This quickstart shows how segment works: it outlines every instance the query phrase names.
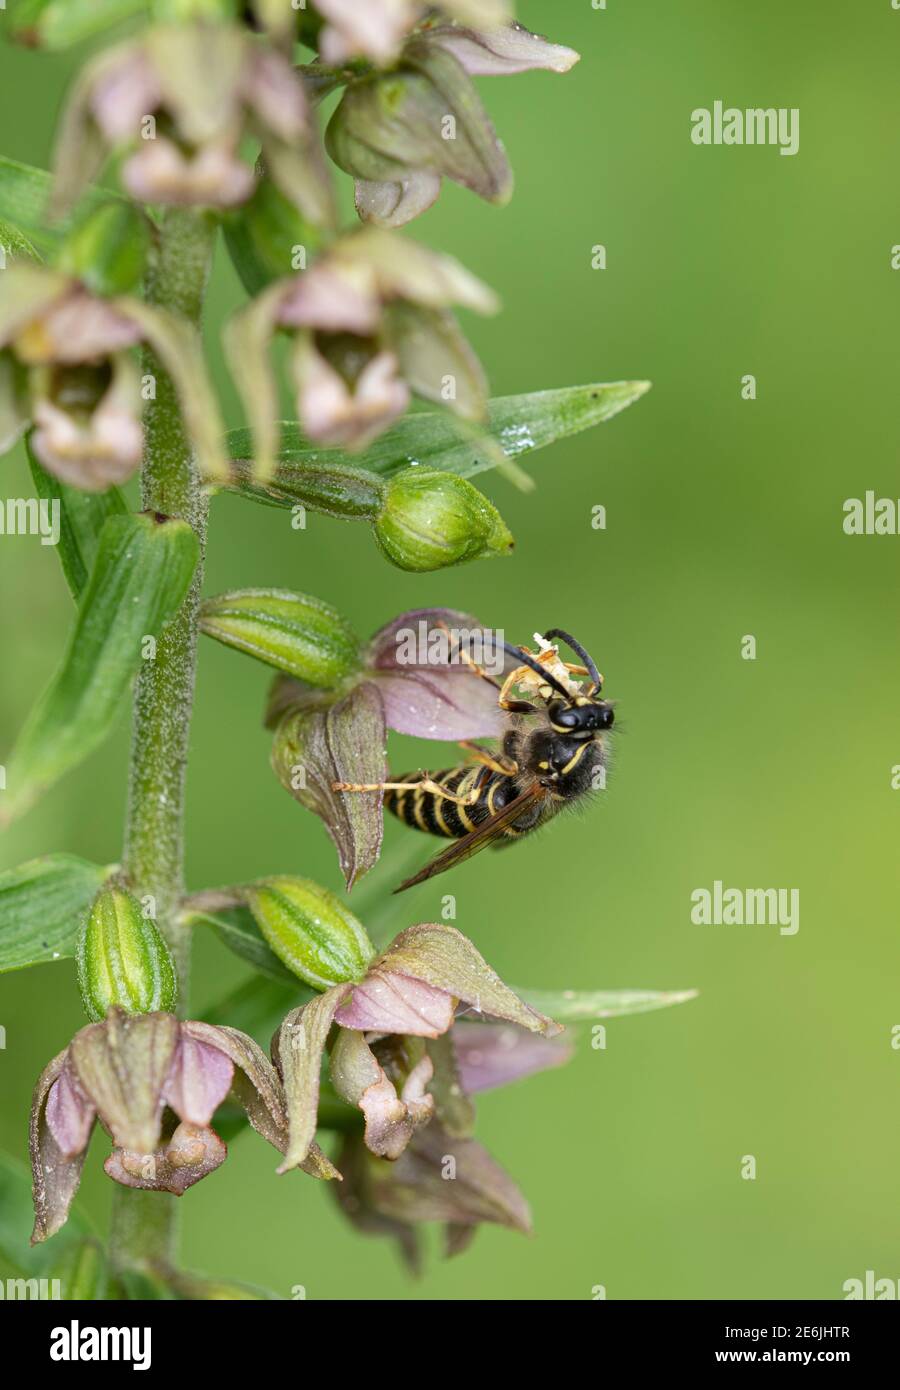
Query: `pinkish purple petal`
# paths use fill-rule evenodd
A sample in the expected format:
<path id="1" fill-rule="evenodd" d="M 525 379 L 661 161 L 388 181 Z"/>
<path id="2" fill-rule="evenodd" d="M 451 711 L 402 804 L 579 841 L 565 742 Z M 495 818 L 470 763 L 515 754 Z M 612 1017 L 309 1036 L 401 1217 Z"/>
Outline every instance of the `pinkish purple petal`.
<path id="1" fill-rule="evenodd" d="M 16 344 L 18 355 L 25 361 L 69 364 L 96 361 L 137 344 L 141 336 L 139 328 L 107 303 L 80 289 L 76 289 L 50 307 L 29 327 Z"/>
<path id="2" fill-rule="evenodd" d="M 254 46 L 243 81 L 243 90 L 246 101 L 265 127 L 285 141 L 294 140 L 306 131 L 308 120 L 308 107 L 302 83 L 291 65 L 281 54 L 269 49 Z"/>
<path id="3" fill-rule="evenodd" d="M 446 1032 L 452 1026 L 455 1004 L 454 997 L 409 975 L 376 969 L 368 971 L 364 980 L 353 988 L 352 993 L 335 1015 L 335 1021 L 347 1028 L 363 1031 L 403 1034 L 435 1038 Z"/>
<path id="4" fill-rule="evenodd" d="M 130 157 L 122 168 L 122 182 L 132 197 L 139 201 L 178 206 L 205 206 L 223 208 L 239 206 L 252 195 L 255 185 L 253 170 L 241 160 L 230 142 L 213 143 L 203 146 L 194 155 L 186 155 L 171 141 L 159 136 Z"/>
<path id="5" fill-rule="evenodd" d="M 380 304 L 371 275 L 351 268 L 334 267 L 324 260 L 305 271 L 298 273 L 288 285 L 279 309 L 278 320 L 282 326 L 311 328 L 329 332 L 345 332 L 360 336 L 368 336 L 376 331 L 380 318 Z"/>
<path id="6" fill-rule="evenodd" d="M 168 1142 L 151 1154 L 142 1154 L 119 1148 L 114 1149 L 104 1163 L 104 1170 L 110 1178 L 124 1186 L 146 1190 L 166 1192 L 179 1196 L 222 1164 L 227 1156 L 226 1146 L 212 1129 L 183 1124 L 177 1127 Z"/>
<path id="7" fill-rule="evenodd" d="M 378 631 L 372 639 L 365 660 L 381 692 L 388 726 L 402 733 L 437 740 L 456 740 L 496 736 L 503 730 L 503 716 L 498 706 L 496 688 L 478 676 L 459 656 L 460 649 L 472 654 L 486 653 L 492 666 L 502 677 L 503 655 L 495 650 L 492 633 L 470 615 L 449 609 L 424 609 L 405 612 Z"/>
<path id="8" fill-rule="evenodd" d="M 74 1157 L 67 1157 L 60 1149 L 46 1120 L 46 1105 L 49 1092 L 60 1076 L 67 1059 L 67 1052 L 61 1052 L 50 1062 L 41 1075 L 34 1090 L 29 1127 L 29 1146 L 32 1170 L 32 1183 L 35 1217 L 32 1244 L 39 1243 L 56 1233 L 66 1221 L 71 1203 L 79 1185 L 84 1159 L 85 1149 Z"/>
<path id="9" fill-rule="evenodd" d="M 551 1037 L 563 1031 L 560 1025 L 530 1007 L 505 985 L 468 939 L 456 929 L 444 924 L 417 924 L 402 932 L 375 964 L 376 969 L 408 974 L 450 994 L 470 1005 L 475 1012 L 517 1024 L 529 1031 Z"/>
<path id="10" fill-rule="evenodd" d="M 197 1126 L 207 1126 L 216 1110 L 225 1098 L 231 1086 L 234 1068 L 230 1058 L 216 1048 L 194 1038 L 182 1031 L 172 1071 L 166 1083 L 164 1094 L 166 1101 L 184 1122 Z"/>
<path id="11" fill-rule="evenodd" d="M 92 113 L 109 144 L 114 145 L 139 139 L 142 120 L 156 110 L 161 100 L 161 90 L 152 66 L 137 46 L 119 51 L 119 56 L 109 55 L 110 61 L 98 64 L 98 74 L 94 81 L 90 99 Z"/>
<path id="12" fill-rule="evenodd" d="M 542 1070 L 564 1064 L 572 1054 L 571 1043 L 560 1037 L 548 1038 L 530 1033 L 514 1025 L 495 1024 L 461 1021 L 455 1025 L 451 1035 L 458 1066 L 460 1082 L 465 1092 L 472 1094 L 508 1084 Z"/>
<path id="13" fill-rule="evenodd" d="M 425 1089 L 433 1074 L 431 1059 L 426 1055 L 415 1065 L 406 1080 L 400 1096 L 360 1032 L 342 1028 L 338 1035 L 330 1058 L 330 1078 L 339 1095 L 349 1104 L 358 1106 L 366 1117 L 365 1142 L 371 1152 L 383 1158 L 396 1159 L 402 1154 L 416 1129 L 430 1120 L 434 1113 L 434 1101 Z"/>
<path id="14" fill-rule="evenodd" d="M 85 1095 L 70 1069 L 64 1065 L 57 1080 L 53 1084 L 47 1097 L 46 1108 L 46 1122 L 60 1151 L 67 1159 L 82 1152 L 86 1148 L 97 1110 Z"/>
<path id="15" fill-rule="evenodd" d="M 579 60 L 580 55 L 573 49 L 552 42 L 515 23 L 511 25 L 483 32 L 470 28 L 452 25 L 440 26 L 427 32 L 428 42 L 438 44 L 452 54 L 469 75 L 509 75 L 539 69 L 562 73 L 568 72 Z"/>

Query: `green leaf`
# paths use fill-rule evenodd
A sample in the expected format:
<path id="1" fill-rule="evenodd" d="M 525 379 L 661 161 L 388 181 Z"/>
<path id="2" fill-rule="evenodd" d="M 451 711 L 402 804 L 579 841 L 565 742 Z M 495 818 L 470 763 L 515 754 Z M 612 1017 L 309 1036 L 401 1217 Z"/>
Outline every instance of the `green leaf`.
<path id="1" fill-rule="evenodd" d="M 579 991 L 573 990 L 551 991 L 520 989 L 514 991 L 534 1008 L 558 1021 L 574 1022 L 624 1016 L 658 1010 L 697 998 L 698 990 L 670 991 L 628 990 L 612 991 Z"/>
<path id="2" fill-rule="evenodd" d="M 211 927 L 225 946 L 268 978 L 286 985 L 297 985 L 297 978 L 278 958 L 267 944 L 248 908 L 242 907 L 224 908 L 213 913 L 188 908 L 186 919 L 193 925 L 203 925 Z"/>
<path id="3" fill-rule="evenodd" d="M 58 502 L 60 510 L 60 540 L 57 549 L 64 574 L 74 599 L 78 600 L 86 584 L 92 567 L 103 526 L 110 516 L 127 514 L 127 505 L 121 492 L 115 486 L 102 493 L 89 493 L 62 483 L 46 471 L 34 455 L 26 441 L 28 459 L 36 491 L 39 497 L 51 503 Z"/>
<path id="4" fill-rule="evenodd" d="M 93 1234 L 87 1219 L 75 1206 L 71 1209 L 64 1229 L 44 1244 L 31 1247 L 30 1240 L 34 1219 L 30 1174 L 26 1167 L 7 1154 L 0 1152 L 0 1253 L 28 1278 L 48 1277 L 49 1270 L 69 1246 Z"/>
<path id="5" fill-rule="evenodd" d="M 26 259 L 34 261 L 40 261 L 41 257 L 28 239 L 14 225 L 0 218 L 0 270 L 15 259 Z"/>
<path id="6" fill-rule="evenodd" d="M 371 445 L 363 454 L 350 456 L 340 451 L 312 448 L 295 423 L 283 422 L 274 475 L 264 486 L 266 502 L 292 506 L 303 481 L 303 469 L 326 462 L 366 470 L 386 478 L 415 463 L 469 478 L 499 465 L 497 452 L 483 446 L 477 436 L 461 436 L 458 422 L 445 412 L 416 412 L 406 416 Z M 498 443 L 505 459 L 520 460 L 531 452 L 610 419 L 645 394 L 651 383 L 635 381 L 579 386 L 491 399 L 485 435 Z M 231 459 L 245 461 L 253 457 L 252 431 L 238 428 L 226 436 Z M 250 486 L 239 478 L 232 489 L 250 497 L 259 497 L 260 484 Z"/>
<path id="7" fill-rule="evenodd" d="M 54 180 L 50 172 L 0 156 L 0 219 L 9 224 L 42 254 L 53 251 L 84 212 L 118 195 L 99 189 L 90 189 L 70 215 L 51 224 L 46 213 Z"/>
<path id="8" fill-rule="evenodd" d="M 15 39 L 50 49 L 61 49 L 80 42 L 98 33 L 102 33 L 123 21 L 150 12 L 149 0 L 18 0 L 12 20 L 12 32 Z"/>
<path id="9" fill-rule="evenodd" d="M 35 859 L 0 874 L 0 974 L 37 964 L 74 956 L 80 921 L 109 871 L 69 854 L 54 854 Z"/>
<path id="10" fill-rule="evenodd" d="M 7 765 L 7 792 L 0 805 L 0 825 L 28 809 L 47 787 L 83 760 L 109 733 L 126 699 L 131 680 L 142 662 L 144 638 L 157 637 L 184 600 L 197 563 L 199 551 L 197 536 L 186 522 L 142 514 L 111 517 L 104 525 L 91 575 L 81 599 L 72 636 L 62 665 L 28 719 Z"/>

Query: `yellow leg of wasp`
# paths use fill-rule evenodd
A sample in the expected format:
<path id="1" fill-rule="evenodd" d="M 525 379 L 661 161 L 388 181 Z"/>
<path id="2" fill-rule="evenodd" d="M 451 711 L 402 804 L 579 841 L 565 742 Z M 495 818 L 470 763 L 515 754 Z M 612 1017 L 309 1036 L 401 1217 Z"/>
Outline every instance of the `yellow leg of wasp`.
<path id="1" fill-rule="evenodd" d="M 459 746 L 471 754 L 477 762 L 493 771 L 506 775 L 515 775 L 519 769 L 516 761 L 502 754 L 495 754 L 468 740 L 459 741 Z"/>
<path id="2" fill-rule="evenodd" d="M 391 790 L 422 790 L 442 799 L 450 801 L 459 805 L 468 806 L 476 804 L 480 796 L 480 789 L 476 788 L 461 796 L 448 791 L 430 778 L 426 776 L 417 782 L 388 782 L 369 784 L 357 784 L 342 782 L 332 782 L 332 790 L 344 792 L 371 792 Z"/>

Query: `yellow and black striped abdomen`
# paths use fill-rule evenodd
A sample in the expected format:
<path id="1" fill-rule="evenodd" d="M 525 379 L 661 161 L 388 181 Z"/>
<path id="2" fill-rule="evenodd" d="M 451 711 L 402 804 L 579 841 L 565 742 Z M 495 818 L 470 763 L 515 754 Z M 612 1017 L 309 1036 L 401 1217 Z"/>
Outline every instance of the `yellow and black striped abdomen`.
<path id="1" fill-rule="evenodd" d="M 482 766 L 468 764 L 430 774 L 430 780 L 456 796 L 464 797 L 478 787 L 479 799 L 468 806 L 446 799 L 415 785 L 422 781 L 422 772 L 410 773 L 392 780 L 409 783 L 409 789 L 390 790 L 385 793 L 384 802 L 386 808 L 409 826 L 431 834 L 452 838 L 460 838 L 468 834 L 484 821 L 489 814 L 488 799 L 489 786 L 497 777 Z"/>

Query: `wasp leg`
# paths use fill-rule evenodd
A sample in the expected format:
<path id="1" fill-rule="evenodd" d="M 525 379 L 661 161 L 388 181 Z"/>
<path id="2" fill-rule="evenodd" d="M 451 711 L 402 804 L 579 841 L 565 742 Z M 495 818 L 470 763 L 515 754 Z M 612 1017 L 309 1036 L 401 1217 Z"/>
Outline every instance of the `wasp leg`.
<path id="1" fill-rule="evenodd" d="M 509 691 L 520 681 L 523 671 L 529 671 L 529 667 L 520 667 L 515 670 L 505 679 L 498 698 L 499 707 L 507 712 L 520 713 L 532 712 L 538 707 L 528 702 L 509 699 Z"/>
<path id="2" fill-rule="evenodd" d="M 465 649 L 457 642 L 454 649 L 450 654 L 451 661 L 456 656 L 460 657 L 465 665 L 477 676 L 496 689 L 500 690 L 500 683 L 487 673 L 484 668 L 477 664 Z M 439 622 L 435 625 L 449 635 L 451 630 L 444 622 Z"/>
<path id="3" fill-rule="evenodd" d="M 494 772 L 510 776 L 515 775 L 519 770 L 518 763 L 513 759 L 501 754 L 496 755 L 476 744 L 467 740 L 459 741 L 460 747 L 473 755 L 476 761 Z"/>
<path id="4" fill-rule="evenodd" d="M 332 782 L 331 790 L 345 792 L 372 792 L 392 790 L 422 790 L 442 799 L 464 806 L 475 805 L 481 796 L 480 788 L 475 787 L 464 795 L 458 795 L 450 792 L 426 775 L 418 782 L 388 782 L 368 784 L 357 784 L 341 782 Z"/>

